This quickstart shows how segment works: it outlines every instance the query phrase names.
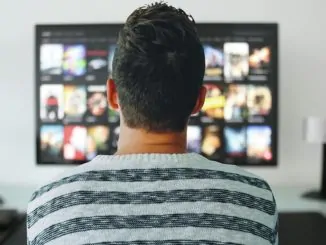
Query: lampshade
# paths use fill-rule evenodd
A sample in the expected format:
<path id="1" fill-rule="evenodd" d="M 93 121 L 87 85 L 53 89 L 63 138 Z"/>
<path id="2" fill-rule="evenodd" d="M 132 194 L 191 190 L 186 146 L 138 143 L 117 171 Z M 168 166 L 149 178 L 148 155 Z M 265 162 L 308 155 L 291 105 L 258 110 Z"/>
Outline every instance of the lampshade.
<path id="1" fill-rule="evenodd" d="M 306 118 L 305 118 L 303 122 L 303 139 L 308 143 L 316 143 L 314 144 L 326 143 L 326 121 L 324 118 L 311 116 Z"/>

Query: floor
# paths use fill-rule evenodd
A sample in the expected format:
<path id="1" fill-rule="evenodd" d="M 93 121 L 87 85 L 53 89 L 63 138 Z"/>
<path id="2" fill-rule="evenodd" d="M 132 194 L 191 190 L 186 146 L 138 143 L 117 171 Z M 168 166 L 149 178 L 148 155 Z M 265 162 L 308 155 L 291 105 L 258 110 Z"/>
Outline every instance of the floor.
<path id="1" fill-rule="evenodd" d="M 281 213 L 279 220 L 280 220 L 279 235 L 280 245 L 326 245 L 326 218 L 318 213 Z"/>

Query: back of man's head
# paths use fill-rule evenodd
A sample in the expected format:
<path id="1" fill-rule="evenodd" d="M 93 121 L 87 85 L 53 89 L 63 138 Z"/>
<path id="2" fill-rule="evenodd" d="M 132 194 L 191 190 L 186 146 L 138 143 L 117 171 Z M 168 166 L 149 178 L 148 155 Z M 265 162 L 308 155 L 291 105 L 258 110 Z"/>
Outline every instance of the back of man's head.
<path id="1" fill-rule="evenodd" d="M 119 99 L 119 104 L 125 124 L 131 128 L 137 128 L 153 132 L 180 132 L 184 130 L 190 115 L 195 107 L 202 84 L 205 66 L 204 52 L 196 31 L 194 20 L 182 10 L 169 6 L 164 3 L 155 3 L 135 10 L 128 18 L 119 35 L 118 43 L 113 62 L 113 72 L 112 77 L 116 85 Z"/>

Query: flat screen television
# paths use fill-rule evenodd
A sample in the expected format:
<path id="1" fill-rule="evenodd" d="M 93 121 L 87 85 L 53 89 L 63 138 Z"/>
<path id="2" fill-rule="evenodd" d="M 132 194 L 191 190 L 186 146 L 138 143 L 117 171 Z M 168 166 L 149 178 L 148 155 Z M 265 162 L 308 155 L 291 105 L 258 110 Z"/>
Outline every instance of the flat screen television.
<path id="1" fill-rule="evenodd" d="M 196 25 L 203 45 L 206 59 L 206 67 L 204 83 L 208 91 L 206 100 L 201 112 L 191 117 L 189 124 L 187 145 L 189 151 L 199 153 L 210 159 L 228 164 L 259 166 L 277 165 L 278 77 L 278 25 L 273 23 L 258 24 L 248 23 L 211 23 Z M 100 154 L 115 154 L 119 133 L 119 114 L 109 109 L 106 100 L 106 81 L 112 69 L 112 64 L 118 32 L 122 25 L 118 24 L 80 24 L 76 25 L 36 25 L 36 120 L 37 164 L 81 164 L 90 160 Z"/>

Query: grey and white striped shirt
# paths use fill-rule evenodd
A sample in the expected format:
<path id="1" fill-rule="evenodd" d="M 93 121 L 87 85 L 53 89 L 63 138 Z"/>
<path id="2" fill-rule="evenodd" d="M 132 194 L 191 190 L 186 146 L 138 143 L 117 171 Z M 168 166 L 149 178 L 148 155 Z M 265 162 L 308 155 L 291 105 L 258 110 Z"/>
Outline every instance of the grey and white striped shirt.
<path id="1" fill-rule="evenodd" d="M 278 244 L 278 218 L 274 196 L 268 184 L 263 180 L 235 166 L 226 165 L 210 161 L 199 155 L 190 152 L 189 154 L 147 154 L 116 156 L 99 156 L 90 162 L 68 171 L 34 193 L 29 204 L 27 221 L 28 241 L 29 245 L 82 245 L 199 245 L 271 245 Z"/>

